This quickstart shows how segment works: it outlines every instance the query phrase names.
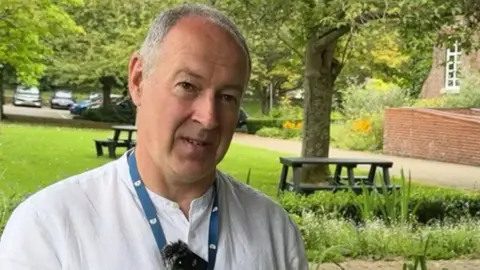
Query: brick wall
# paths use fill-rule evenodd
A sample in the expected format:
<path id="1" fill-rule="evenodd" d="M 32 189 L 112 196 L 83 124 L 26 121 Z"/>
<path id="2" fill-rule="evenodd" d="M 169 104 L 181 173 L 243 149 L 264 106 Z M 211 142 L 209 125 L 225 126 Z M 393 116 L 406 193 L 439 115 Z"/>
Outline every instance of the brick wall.
<path id="1" fill-rule="evenodd" d="M 463 109 L 450 110 L 444 109 L 397 108 L 385 110 L 384 144 L 383 151 L 386 154 L 411 157 L 477 166 L 480 166 L 480 143 L 477 143 L 480 133 L 480 114 L 479 110 Z"/>

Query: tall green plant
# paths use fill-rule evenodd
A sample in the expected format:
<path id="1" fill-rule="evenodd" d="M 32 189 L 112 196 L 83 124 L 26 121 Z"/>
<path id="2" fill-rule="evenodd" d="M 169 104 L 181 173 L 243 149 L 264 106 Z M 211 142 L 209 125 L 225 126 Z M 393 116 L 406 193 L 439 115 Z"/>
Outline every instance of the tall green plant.
<path id="1" fill-rule="evenodd" d="M 361 215 L 364 221 L 372 221 L 375 216 L 375 210 L 379 209 L 384 220 L 387 225 L 400 225 L 398 224 L 407 225 L 415 221 L 412 218 L 420 205 L 418 201 L 411 209 L 410 207 L 412 203 L 411 190 L 411 175 L 409 174 L 408 184 L 406 180 L 403 169 L 401 171 L 401 182 L 400 189 L 390 189 L 381 180 L 383 178 L 381 173 L 378 174 L 376 181 L 381 181 L 382 183 L 382 193 L 375 189 L 370 192 L 366 188 L 362 183 L 363 195 L 360 206 Z"/>

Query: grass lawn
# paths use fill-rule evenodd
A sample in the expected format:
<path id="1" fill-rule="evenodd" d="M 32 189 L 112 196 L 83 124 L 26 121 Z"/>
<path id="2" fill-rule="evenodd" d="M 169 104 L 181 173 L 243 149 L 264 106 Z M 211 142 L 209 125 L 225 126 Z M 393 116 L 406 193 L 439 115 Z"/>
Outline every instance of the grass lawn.
<path id="1" fill-rule="evenodd" d="M 15 124 L 3 124 L 0 128 L 0 176 L 3 172 L 3 177 L 0 177 L 0 190 L 8 194 L 18 193 L 33 192 L 54 182 L 75 174 L 91 169 L 111 161 L 108 157 L 96 157 L 93 141 L 96 138 L 106 138 L 111 136 L 111 131 L 36 126 Z M 232 144 L 226 157 L 219 167 L 223 171 L 227 172 L 240 181 L 246 181 L 248 170 L 251 169 L 250 185 L 273 197 L 276 195 L 277 185 L 280 173 L 280 165 L 278 161 L 278 156 L 287 154 L 250 147 L 242 145 Z M 361 170 L 358 174 L 366 174 Z"/>
<path id="2" fill-rule="evenodd" d="M 10 124 L 3 124 L 0 128 L 0 172 L 3 176 L 0 181 L 0 189 L 8 194 L 28 192 L 32 192 L 61 179 L 101 165 L 112 160 L 106 157 L 96 157 L 93 141 L 96 138 L 106 138 L 111 136 L 111 132 L 107 131 L 22 125 Z M 226 157 L 219 167 L 241 181 L 245 181 L 249 168 L 251 168 L 251 185 L 270 195 L 275 195 L 280 169 L 278 162 L 278 157 L 280 153 L 232 144 Z"/>

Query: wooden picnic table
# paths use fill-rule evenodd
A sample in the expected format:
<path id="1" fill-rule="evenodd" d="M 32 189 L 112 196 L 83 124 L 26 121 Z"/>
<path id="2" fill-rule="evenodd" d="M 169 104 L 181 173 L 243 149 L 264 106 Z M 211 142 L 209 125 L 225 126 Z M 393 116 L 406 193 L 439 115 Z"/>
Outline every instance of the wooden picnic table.
<path id="1" fill-rule="evenodd" d="M 128 137 L 127 141 L 130 142 L 132 141 L 133 133 L 135 133 L 137 131 L 137 127 L 133 125 L 115 125 L 111 127 L 114 131 L 113 141 L 118 142 L 120 138 L 121 132 L 126 132 L 128 133 Z"/>
<path id="2" fill-rule="evenodd" d="M 391 184 L 389 169 L 393 166 L 393 162 L 384 160 L 374 159 L 344 158 L 307 157 L 280 157 L 280 162 L 282 165 L 282 169 L 279 182 L 278 195 L 285 190 L 295 191 L 293 192 L 310 194 L 316 191 L 335 191 L 352 189 L 356 193 L 361 193 L 362 189 L 362 185 L 357 184 L 362 182 L 364 187 L 370 190 L 374 188 L 382 190 L 383 186 L 375 186 L 374 182 L 377 169 L 381 169 L 383 176 L 383 183 L 387 190 L 398 189 L 398 187 Z M 335 165 L 334 175 L 329 178 L 330 181 L 328 185 L 322 185 L 300 184 L 301 170 L 304 165 Z M 369 172 L 367 176 L 355 176 L 354 171 L 360 165 L 366 165 L 370 167 Z M 287 182 L 288 170 L 292 166 L 293 173 L 292 182 Z M 343 168 L 347 168 L 347 177 L 341 176 Z M 347 179 L 347 184 L 342 183 Z"/>
<path id="3" fill-rule="evenodd" d="M 109 158 L 116 158 L 116 148 L 120 147 L 124 147 L 128 150 L 136 145 L 136 141 L 133 139 L 133 135 L 137 130 L 136 126 L 130 125 L 114 125 L 110 128 L 114 131 L 113 138 L 103 139 L 98 139 L 94 140 L 97 154 L 97 156 L 103 156 L 103 147 L 108 147 Z M 120 139 L 121 132 L 128 132 L 127 139 Z"/>

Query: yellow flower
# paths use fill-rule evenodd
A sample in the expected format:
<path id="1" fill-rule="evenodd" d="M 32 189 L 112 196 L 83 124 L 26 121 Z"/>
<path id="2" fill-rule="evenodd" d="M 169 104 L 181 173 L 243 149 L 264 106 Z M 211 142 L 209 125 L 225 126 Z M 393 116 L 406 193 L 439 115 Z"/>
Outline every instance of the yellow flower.
<path id="1" fill-rule="evenodd" d="M 371 121 L 367 119 L 363 120 L 359 120 L 353 123 L 353 127 L 354 131 L 362 133 L 366 133 L 371 131 Z"/>

